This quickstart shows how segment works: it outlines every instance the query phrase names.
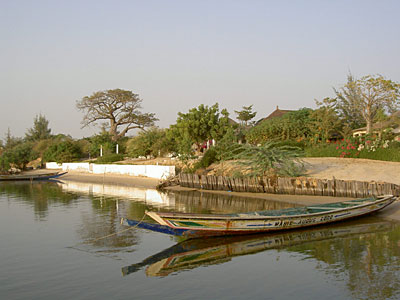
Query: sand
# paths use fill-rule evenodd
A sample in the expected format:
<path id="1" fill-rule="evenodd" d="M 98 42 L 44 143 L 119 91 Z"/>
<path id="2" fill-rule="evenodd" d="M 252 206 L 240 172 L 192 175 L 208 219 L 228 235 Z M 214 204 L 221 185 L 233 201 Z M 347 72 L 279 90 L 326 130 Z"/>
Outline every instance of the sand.
<path id="1" fill-rule="evenodd" d="M 140 188 L 155 189 L 160 182 L 160 180 L 152 178 L 142 177 L 137 177 L 124 175 L 110 174 L 89 174 L 87 173 L 73 172 L 70 171 L 65 175 L 59 178 L 64 181 L 70 181 L 91 183 L 104 184 L 126 186 L 132 186 Z"/>
<path id="2" fill-rule="evenodd" d="M 386 182 L 400 185 L 400 162 L 395 162 L 379 161 L 364 159 L 340 158 L 307 158 L 304 159 L 307 172 L 306 176 L 324 179 L 331 179 L 334 177 L 337 179 L 349 180 Z"/>

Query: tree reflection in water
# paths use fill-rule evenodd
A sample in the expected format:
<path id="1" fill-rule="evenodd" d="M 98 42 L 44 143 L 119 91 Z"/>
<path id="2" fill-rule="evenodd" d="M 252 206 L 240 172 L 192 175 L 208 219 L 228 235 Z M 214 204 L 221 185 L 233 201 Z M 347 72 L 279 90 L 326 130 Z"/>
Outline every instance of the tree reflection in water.
<path id="1" fill-rule="evenodd" d="M 302 232 L 296 231 L 266 236 L 252 237 L 248 240 L 241 238 L 226 239 L 218 242 L 214 245 L 210 242 L 185 242 L 159 255 L 154 255 L 143 261 L 124 268 L 127 274 L 134 272 L 146 266 L 148 275 L 165 276 L 172 273 L 212 264 L 230 261 L 231 257 L 245 255 L 241 250 L 251 249 L 251 255 L 258 246 L 263 252 L 273 244 L 278 251 L 300 253 L 319 264 L 317 268 L 337 280 L 344 281 L 355 299 L 392 299 L 400 297 L 400 225 L 372 217 L 368 217 L 350 222 L 341 223 L 324 228 L 318 227 Z M 0 194 L 8 201 L 22 201 L 30 205 L 38 222 L 46 221 L 52 205 L 72 208 L 76 203 L 79 207 L 67 211 L 76 212 L 81 216 L 77 231 L 83 250 L 98 253 L 114 254 L 120 252 L 132 252 L 140 242 L 141 230 L 128 230 L 120 234 L 119 232 L 127 228 L 120 225 L 120 216 L 138 220 L 142 218 L 146 209 L 174 210 L 178 211 L 212 213 L 229 213 L 270 209 L 280 209 L 297 205 L 265 200 L 251 199 L 207 193 L 191 192 L 162 195 L 155 200 L 113 195 L 93 194 L 93 186 L 87 185 L 83 189 L 87 192 L 71 191 L 62 186 L 49 182 L 7 183 L 0 183 Z M 183 262 L 182 266 L 169 264 L 172 262 L 176 263 Z M 357 230 L 352 234 L 340 234 Z M 108 235 L 112 235 L 104 239 L 97 239 Z M 173 251 L 180 247 L 179 253 Z M 153 190 L 150 194 L 157 196 Z M 189 258 L 197 260 L 191 262 Z M 125 191 L 128 195 L 131 191 Z"/>
<path id="2" fill-rule="evenodd" d="M 258 253 L 271 249 L 287 252 L 300 253 L 310 260 L 316 260 L 318 269 L 329 275 L 333 275 L 336 280 L 346 282 L 349 290 L 356 299 L 396 299 L 400 294 L 400 284 L 398 280 L 400 273 L 400 224 L 386 221 L 376 217 L 369 217 L 356 220 L 325 226 L 321 226 L 303 230 L 296 230 L 279 233 L 256 235 L 186 240 L 149 257 L 142 261 L 122 268 L 123 275 L 127 275 L 145 268 L 147 276 L 165 276 L 202 267 L 229 262 L 234 257 Z"/>
<path id="3" fill-rule="evenodd" d="M 12 197 L 17 198 L 28 203 L 33 207 L 35 215 L 39 221 L 41 220 L 45 220 L 48 214 L 49 205 L 60 204 L 67 206 L 71 205 L 76 200 L 80 197 L 76 194 L 63 192 L 61 188 L 54 182 L 50 181 L 35 181 L 31 182 L 21 181 L 19 182 L 0 182 L 0 195 L 7 195 L 7 197 Z"/>
<path id="4" fill-rule="evenodd" d="M 298 245 L 293 247 L 289 247 L 288 251 L 305 253 L 309 258 L 314 258 L 323 263 L 319 265 L 320 270 L 324 270 L 329 274 L 333 274 L 336 279 L 346 281 L 349 289 L 355 298 L 362 299 L 389 299 L 400 295 L 400 225 L 395 223 L 390 223 L 390 228 L 382 232 L 381 231 L 371 232 L 350 237 L 323 241 L 309 245 Z"/>

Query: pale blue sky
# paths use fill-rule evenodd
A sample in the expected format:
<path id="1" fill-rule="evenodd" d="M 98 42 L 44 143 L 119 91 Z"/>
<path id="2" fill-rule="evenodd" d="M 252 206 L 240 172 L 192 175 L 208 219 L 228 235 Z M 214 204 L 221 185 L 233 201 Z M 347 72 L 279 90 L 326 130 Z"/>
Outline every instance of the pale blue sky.
<path id="1" fill-rule="evenodd" d="M 227 108 L 232 115 L 244 105 L 254 104 L 258 119 L 271 113 L 278 104 L 281 109 L 315 108 L 314 100 L 333 95 L 332 88 L 344 84 L 349 70 L 357 77 L 379 73 L 395 81 L 400 82 L 400 1 L 234 1 L 189 1 L 82 1 L 0 0 L 0 138 L 4 137 L 8 127 L 14 136 L 23 136 L 27 128 L 32 126 L 35 115 L 41 113 L 49 120 L 53 133 L 65 133 L 77 138 L 98 132 L 99 128 L 79 129 L 83 114 L 75 108 L 75 101 L 98 90 L 121 88 L 138 93 L 143 100 L 144 112 L 154 112 L 160 120 L 157 125 L 166 127 L 175 122 L 178 111 L 184 112 L 203 103 L 209 105 L 219 102 L 221 108 Z"/>

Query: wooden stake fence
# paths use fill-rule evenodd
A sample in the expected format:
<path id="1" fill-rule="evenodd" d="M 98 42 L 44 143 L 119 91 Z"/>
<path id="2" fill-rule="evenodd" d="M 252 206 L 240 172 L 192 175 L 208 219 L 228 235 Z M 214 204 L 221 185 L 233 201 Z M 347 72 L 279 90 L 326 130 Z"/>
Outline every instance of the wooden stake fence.
<path id="1" fill-rule="evenodd" d="M 386 194 L 392 194 L 396 196 L 400 196 L 400 185 L 382 182 L 373 182 L 351 181 L 335 179 L 330 180 L 326 179 L 321 179 L 302 177 L 274 177 L 252 178 L 237 178 L 222 176 L 211 176 L 182 173 L 179 176 L 179 182 L 182 187 L 187 187 L 199 189 L 214 190 L 221 190 L 239 192 L 250 192 L 282 194 L 331 196 L 360 198 L 364 197 L 381 195 Z"/>

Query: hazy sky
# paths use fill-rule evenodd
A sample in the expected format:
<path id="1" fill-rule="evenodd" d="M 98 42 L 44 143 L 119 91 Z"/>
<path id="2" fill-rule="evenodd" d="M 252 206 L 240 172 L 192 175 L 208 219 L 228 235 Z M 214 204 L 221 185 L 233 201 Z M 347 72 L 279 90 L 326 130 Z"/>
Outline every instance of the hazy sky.
<path id="1" fill-rule="evenodd" d="M 344 84 L 349 70 L 357 77 L 369 74 L 380 74 L 395 81 L 400 82 L 400 1 L 293 1 L 220 0 L 176 1 L 112 1 L 0 0 L 0 138 L 4 138 L 8 126 L 14 136 L 24 136 L 26 129 L 32 127 L 34 117 L 41 112 L 48 119 L 53 133 L 66 133 L 78 138 L 98 132 L 99 128 L 80 129 L 83 114 L 75 108 L 76 101 L 99 90 L 119 88 L 129 90 L 141 96 L 144 112 L 154 112 L 159 119 L 158 126 L 166 127 L 175 122 L 178 111 L 185 112 L 201 103 L 211 105 L 217 102 L 235 117 L 234 110 L 238 110 L 244 105 L 254 104 L 258 119 L 271 113 L 278 104 L 281 109 L 315 108 L 314 100 L 333 95 L 332 87 L 339 87 Z"/>

